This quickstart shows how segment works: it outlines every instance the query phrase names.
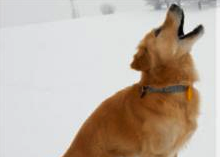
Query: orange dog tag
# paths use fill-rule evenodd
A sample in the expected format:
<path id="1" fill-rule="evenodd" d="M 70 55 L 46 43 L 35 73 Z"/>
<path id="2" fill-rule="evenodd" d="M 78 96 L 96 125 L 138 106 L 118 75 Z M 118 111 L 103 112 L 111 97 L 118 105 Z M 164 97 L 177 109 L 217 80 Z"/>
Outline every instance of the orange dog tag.
<path id="1" fill-rule="evenodd" d="M 186 96 L 188 101 L 190 101 L 192 98 L 193 90 L 192 92 L 192 87 L 190 85 L 187 89 Z"/>

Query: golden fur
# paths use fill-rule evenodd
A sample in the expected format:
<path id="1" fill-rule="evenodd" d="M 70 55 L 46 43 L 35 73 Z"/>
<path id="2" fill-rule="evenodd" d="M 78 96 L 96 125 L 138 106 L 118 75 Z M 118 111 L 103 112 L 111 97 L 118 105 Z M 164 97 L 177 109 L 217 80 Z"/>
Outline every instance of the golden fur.
<path id="1" fill-rule="evenodd" d="M 138 47 L 138 51 L 135 55 L 130 67 L 142 72 L 141 80 L 137 83 L 120 91 L 103 102 L 86 121 L 81 128 L 70 147 L 63 157 L 132 157 L 136 156 L 143 157 L 176 157 L 179 150 L 189 139 L 197 127 L 197 120 L 199 109 L 199 100 L 197 90 L 193 87 L 193 83 L 198 79 L 194 67 L 192 58 L 189 52 L 193 44 L 201 33 L 200 32 L 183 40 L 179 40 L 177 34 L 178 28 L 180 24 L 180 16 L 178 12 L 170 9 L 167 14 L 165 22 L 161 26 L 159 35 L 155 36 L 155 29 L 148 33 L 140 43 Z M 193 95 L 191 100 L 187 100 L 186 96 L 186 92 L 176 93 L 152 93 L 140 99 L 140 91 L 142 86 L 150 85 L 154 87 L 164 87 L 177 84 L 191 86 L 193 90 Z"/>

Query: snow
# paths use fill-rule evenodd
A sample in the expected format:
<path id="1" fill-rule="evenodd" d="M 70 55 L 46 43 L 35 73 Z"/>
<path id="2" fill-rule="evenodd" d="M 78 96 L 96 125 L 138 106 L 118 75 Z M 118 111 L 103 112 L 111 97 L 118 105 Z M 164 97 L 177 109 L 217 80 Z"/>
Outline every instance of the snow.
<path id="1" fill-rule="evenodd" d="M 68 147 L 73 138 L 80 126 L 95 108 L 105 99 L 117 91 L 139 80 L 139 73 L 130 69 L 129 65 L 136 50 L 135 49 L 138 43 L 149 30 L 161 24 L 165 16 L 165 11 L 144 11 L 140 12 L 134 12 L 89 18 L 84 18 L 59 22 L 53 22 L 42 24 L 35 24 L 11 28 L 5 28 L 0 30 L 0 66 L 1 64 L 0 87 L 0 157 L 46 157 L 50 156 L 57 157 L 61 156 Z M 201 113 L 199 119 L 199 127 L 193 138 L 180 153 L 179 157 L 193 157 L 197 156 L 204 157 L 214 157 L 215 149 L 215 64 L 215 10 L 210 9 L 201 12 L 187 11 L 186 16 L 185 30 L 191 30 L 198 24 L 204 24 L 206 31 L 204 35 L 194 47 L 192 53 L 195 59 L 200 76 L 200 81 L 196 85 L 201 92 Z"/>

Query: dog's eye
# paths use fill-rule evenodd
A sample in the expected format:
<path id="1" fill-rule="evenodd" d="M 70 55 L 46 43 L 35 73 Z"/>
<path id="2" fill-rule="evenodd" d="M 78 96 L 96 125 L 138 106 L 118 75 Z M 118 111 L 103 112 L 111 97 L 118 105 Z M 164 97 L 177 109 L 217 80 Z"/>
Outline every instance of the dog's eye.
<path id="1" fill-rule="evenodd" d="M 162 29 L 160 28 L 156 29 L 154 32 L 156 37 L 159 35 Z"/>

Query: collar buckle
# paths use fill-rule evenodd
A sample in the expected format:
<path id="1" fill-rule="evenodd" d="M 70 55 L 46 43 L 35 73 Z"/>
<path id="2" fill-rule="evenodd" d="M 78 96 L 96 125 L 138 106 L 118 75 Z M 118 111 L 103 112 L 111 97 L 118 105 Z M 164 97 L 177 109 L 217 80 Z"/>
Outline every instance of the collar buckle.
<path id="1" fill-rule="evenodd" d="M 142 86 L 141 89 L 141 96 L 139 97 L 143 98 L 146 94 L 149 94 L 150 90 L 149 92 L 150 86 Z"/>

